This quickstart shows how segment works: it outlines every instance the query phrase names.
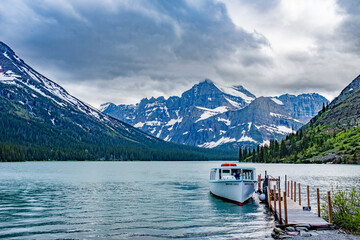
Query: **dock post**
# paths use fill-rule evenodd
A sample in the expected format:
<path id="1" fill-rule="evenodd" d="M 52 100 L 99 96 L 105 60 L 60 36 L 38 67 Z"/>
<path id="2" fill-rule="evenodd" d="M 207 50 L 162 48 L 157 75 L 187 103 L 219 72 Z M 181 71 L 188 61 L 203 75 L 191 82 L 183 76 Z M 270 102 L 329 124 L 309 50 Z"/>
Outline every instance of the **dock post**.
<path id="1" fill-rule="evenodd" d="M 285 193 L 287 190 L 287 175 L 285 175 L 284 185 L 285 184 L 284 186 L 285 188 Z M 280 185 L 279 188 L 281 188 Z"/>
<path id="2" fill-rule="evenodd" d="M 284 191 L 284 206 L 285 220 L 285 225 L 289 224 L 288 223 L 287 208 L 287 203 L 286 194 Z"/>
<path id="3" fill-rule="evenodd" d="M 317 188 L 317 203 L 318 217 L 320 217 L 320 199 L 319 188 Z"/>
<path id="4" fill-rule="evenodd" d="M 281 224 L 282 220 L 282 214 L 281 210 L 282 212 L 281 203 L 281 187 L 280 189 L 279 187 L 278 192 L 279 200 L 278 198 L 279 204 L 279 221 Z"/>
<path id="5" fill-rule="evenodd" d="M 267 178 L 268 180 L 268 200 L 269 208 L 271 211 L 271 187 L 270 186 L 271 182 L 269 178 Z"/>
<path id="6" fill-rule="evenodd" d="M 289 180 L 287 183 L 287 196 L 288 198 L 290 193 L 289 192 Z"/>
<path id="7" fill-rule="evenodd" d="M 329 223 L 332 224 L 332 210 L 331 199 L 330 192 L 329 190 L 327 195 L 328 199 L 328 207 L 329 219 Z"/>
<path id="8" fill-rule="evenodd" d="M 262 191 L 261 190 L 261 174 L 259 174 L 258 177 L 258 192 Z"/>
<path id="9" fill-rule="evenodd" d="M 276 189 L 276 185 L 274 185 L 274 189 L 273 192 L 274 190 L 273 194 L 274 202 L 274 206 L 273 209 L 274 207 L 275 218 L 275 220 L 277 216 L 276 215 L 276 191 L 277 193 Z"/>
<path id="10" fill-rule="evenodd" d="M 294 202 L 296 202 L 296 182 L 294 182 Z"/>
<path id="11" fill-rule="evenodd" d="M 298 187 L 299 201 L 299 205 L 301 205 L 301 192 L 300 183 L 298 183 Z"/>
<path id="12" fill-rule="evenodd" d="M 309 208 L 310 206 L 310 196 L 309 185 L 307 185 L 307 204 Z"/>
<path id="13" fill-rule="evenodd" d="M 291 199 L 293 199 L 293 180 L 291 180 Z"/>

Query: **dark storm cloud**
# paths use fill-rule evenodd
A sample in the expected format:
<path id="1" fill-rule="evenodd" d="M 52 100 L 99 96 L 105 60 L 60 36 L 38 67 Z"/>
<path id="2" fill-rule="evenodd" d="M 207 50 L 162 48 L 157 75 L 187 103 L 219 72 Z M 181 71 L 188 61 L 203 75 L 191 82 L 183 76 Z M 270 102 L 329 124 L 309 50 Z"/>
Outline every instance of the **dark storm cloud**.
<path id="1" fill-rule="evenodd" d="M 360 49 L 359 6 L 356 1 L 340 1 L 336 4 L 335 0 L 304 1 L 278 0 L 183 0 L 171 1 L 163 0 L 79 0 L 75 1 L 69 0 L 2 0 L 0 10 L 0 40 L 5 42 L 17 52 L 19 56 L 36 69 L 65 87 L 70 93 L 96 106 L 107 101 L 118 103 L 134 103 L 143 97 L 179 95 L 196 83 L 206 78 L 228 84 L 242 84 L 257 96 L 288 93 L 319 92 L 333 98 L 358 70 L 353 66 L 358 66 Z"/>
<path id="2" fill-rule="evenodd" d="M 170 63 L 175 63 L 181 61 L 209 61 L 218 59 L 230 54 L 240 46 L 246 50 L 258 49 L 259 45 L 266 43 L 264 39 L 256 39 L 253 35 L 235 27 L 227 15 L 225 8 L 221 3 L 206 2 L 206 8 L 193 8 L 183 1 L 139 1 L 135 4 L 125 2 L 121 4 L 108 4 L 99 2 L 97 8 L 93 3 L 64 1 L 54 5 L 43 1 L 33 1 L 26 5 L 29 14 L 25 20 L 33 21 L 29 29 L 25 24 L 21 30 L 23 35 L 21 39 L 8 39 L 10 43 L 14 41 L 26 48 L 30 48 L 28 57 L 44 63 L 49 61 L 60 69 L 64 69 L 78 80 L 100 79 L 110 79 L 120 76 L 131 76 L 151 69 L 163 67 Z M 8 32 L 12 31 L 4 20 L 0 27 Z M 66 6 L 59 9 L 59 5 Z"/>

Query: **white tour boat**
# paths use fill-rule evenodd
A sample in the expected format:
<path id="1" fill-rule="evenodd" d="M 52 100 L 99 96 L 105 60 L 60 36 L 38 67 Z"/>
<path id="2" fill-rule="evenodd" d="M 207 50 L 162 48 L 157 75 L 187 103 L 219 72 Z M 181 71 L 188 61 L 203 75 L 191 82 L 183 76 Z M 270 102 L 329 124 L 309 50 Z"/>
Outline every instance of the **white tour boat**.
<path id="1" fill-rule="evenodd" d="M 230 200 L 240 204 L 241 205 L 251 197 L 255 191 L 257 180 L 255 180 L 256 173 L 255 168 L 247 167 L 240 167 L 233 163 L 224 163 L 220 167 L 216 168 L 212 168 L 210 174 L 210 192 L 216 196 Z"/>

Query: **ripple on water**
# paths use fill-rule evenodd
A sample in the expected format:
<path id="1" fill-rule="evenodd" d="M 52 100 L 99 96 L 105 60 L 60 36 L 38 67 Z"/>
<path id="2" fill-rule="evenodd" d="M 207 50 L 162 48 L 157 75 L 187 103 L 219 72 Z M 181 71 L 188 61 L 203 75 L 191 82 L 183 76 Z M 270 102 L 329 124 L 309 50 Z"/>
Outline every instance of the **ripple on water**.
<path id="1" fill-rule="evenodd" d="M 46 162 L 42 163 L 22 163 L 2 164 L 0 168 L 0 238 L 11 239 L 162 239 L 172 238 L 193 239 L 260 239 L 269 237 L 274 225 L 273 218 L 268 215 L 266 208 L 255 199 L 250 200 L 247 204 L 241 207 L 214 197 L 209 192 L 208 178 L 209 169 L 220 164 L 215 162 L 168 162 L 164 163 L 152 162 L 138 163 L 110 162 L 71 162 L 65 163 Z M 332 166 L 316 165 L 306 166 L 296 165 L 296 172 L 292 165 L 259 165 L 255 166 L 259 173 L 265 169 L 275 175 L 278 173 L 287 174 L 297 181 L 301 180 L 302 184 L 311 184 L 314 188 L 319 187 L 325 192 L 331 184 L 340 184 L 347 188 L 360 185 L 360 167 L 354 166 L 358 170 L 340 166 L 338 170 Z M 312 204 L 315 199 L 312 194 Z"/>

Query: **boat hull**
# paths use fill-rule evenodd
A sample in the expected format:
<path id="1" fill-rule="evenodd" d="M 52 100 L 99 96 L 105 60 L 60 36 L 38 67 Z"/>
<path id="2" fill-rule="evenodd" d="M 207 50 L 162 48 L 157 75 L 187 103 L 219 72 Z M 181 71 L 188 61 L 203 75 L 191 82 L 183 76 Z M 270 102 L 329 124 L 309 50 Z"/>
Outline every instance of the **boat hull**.
<path id="1" fill-rule="evenodd" d="M 252 195 L 255 191 L 256 181 L 226 181 L 220 180 L 222 181 L 210 181 L 210 192 L 215 195 L 226 199 L 240 203 L 243 203 L 253 196 Z"/>

